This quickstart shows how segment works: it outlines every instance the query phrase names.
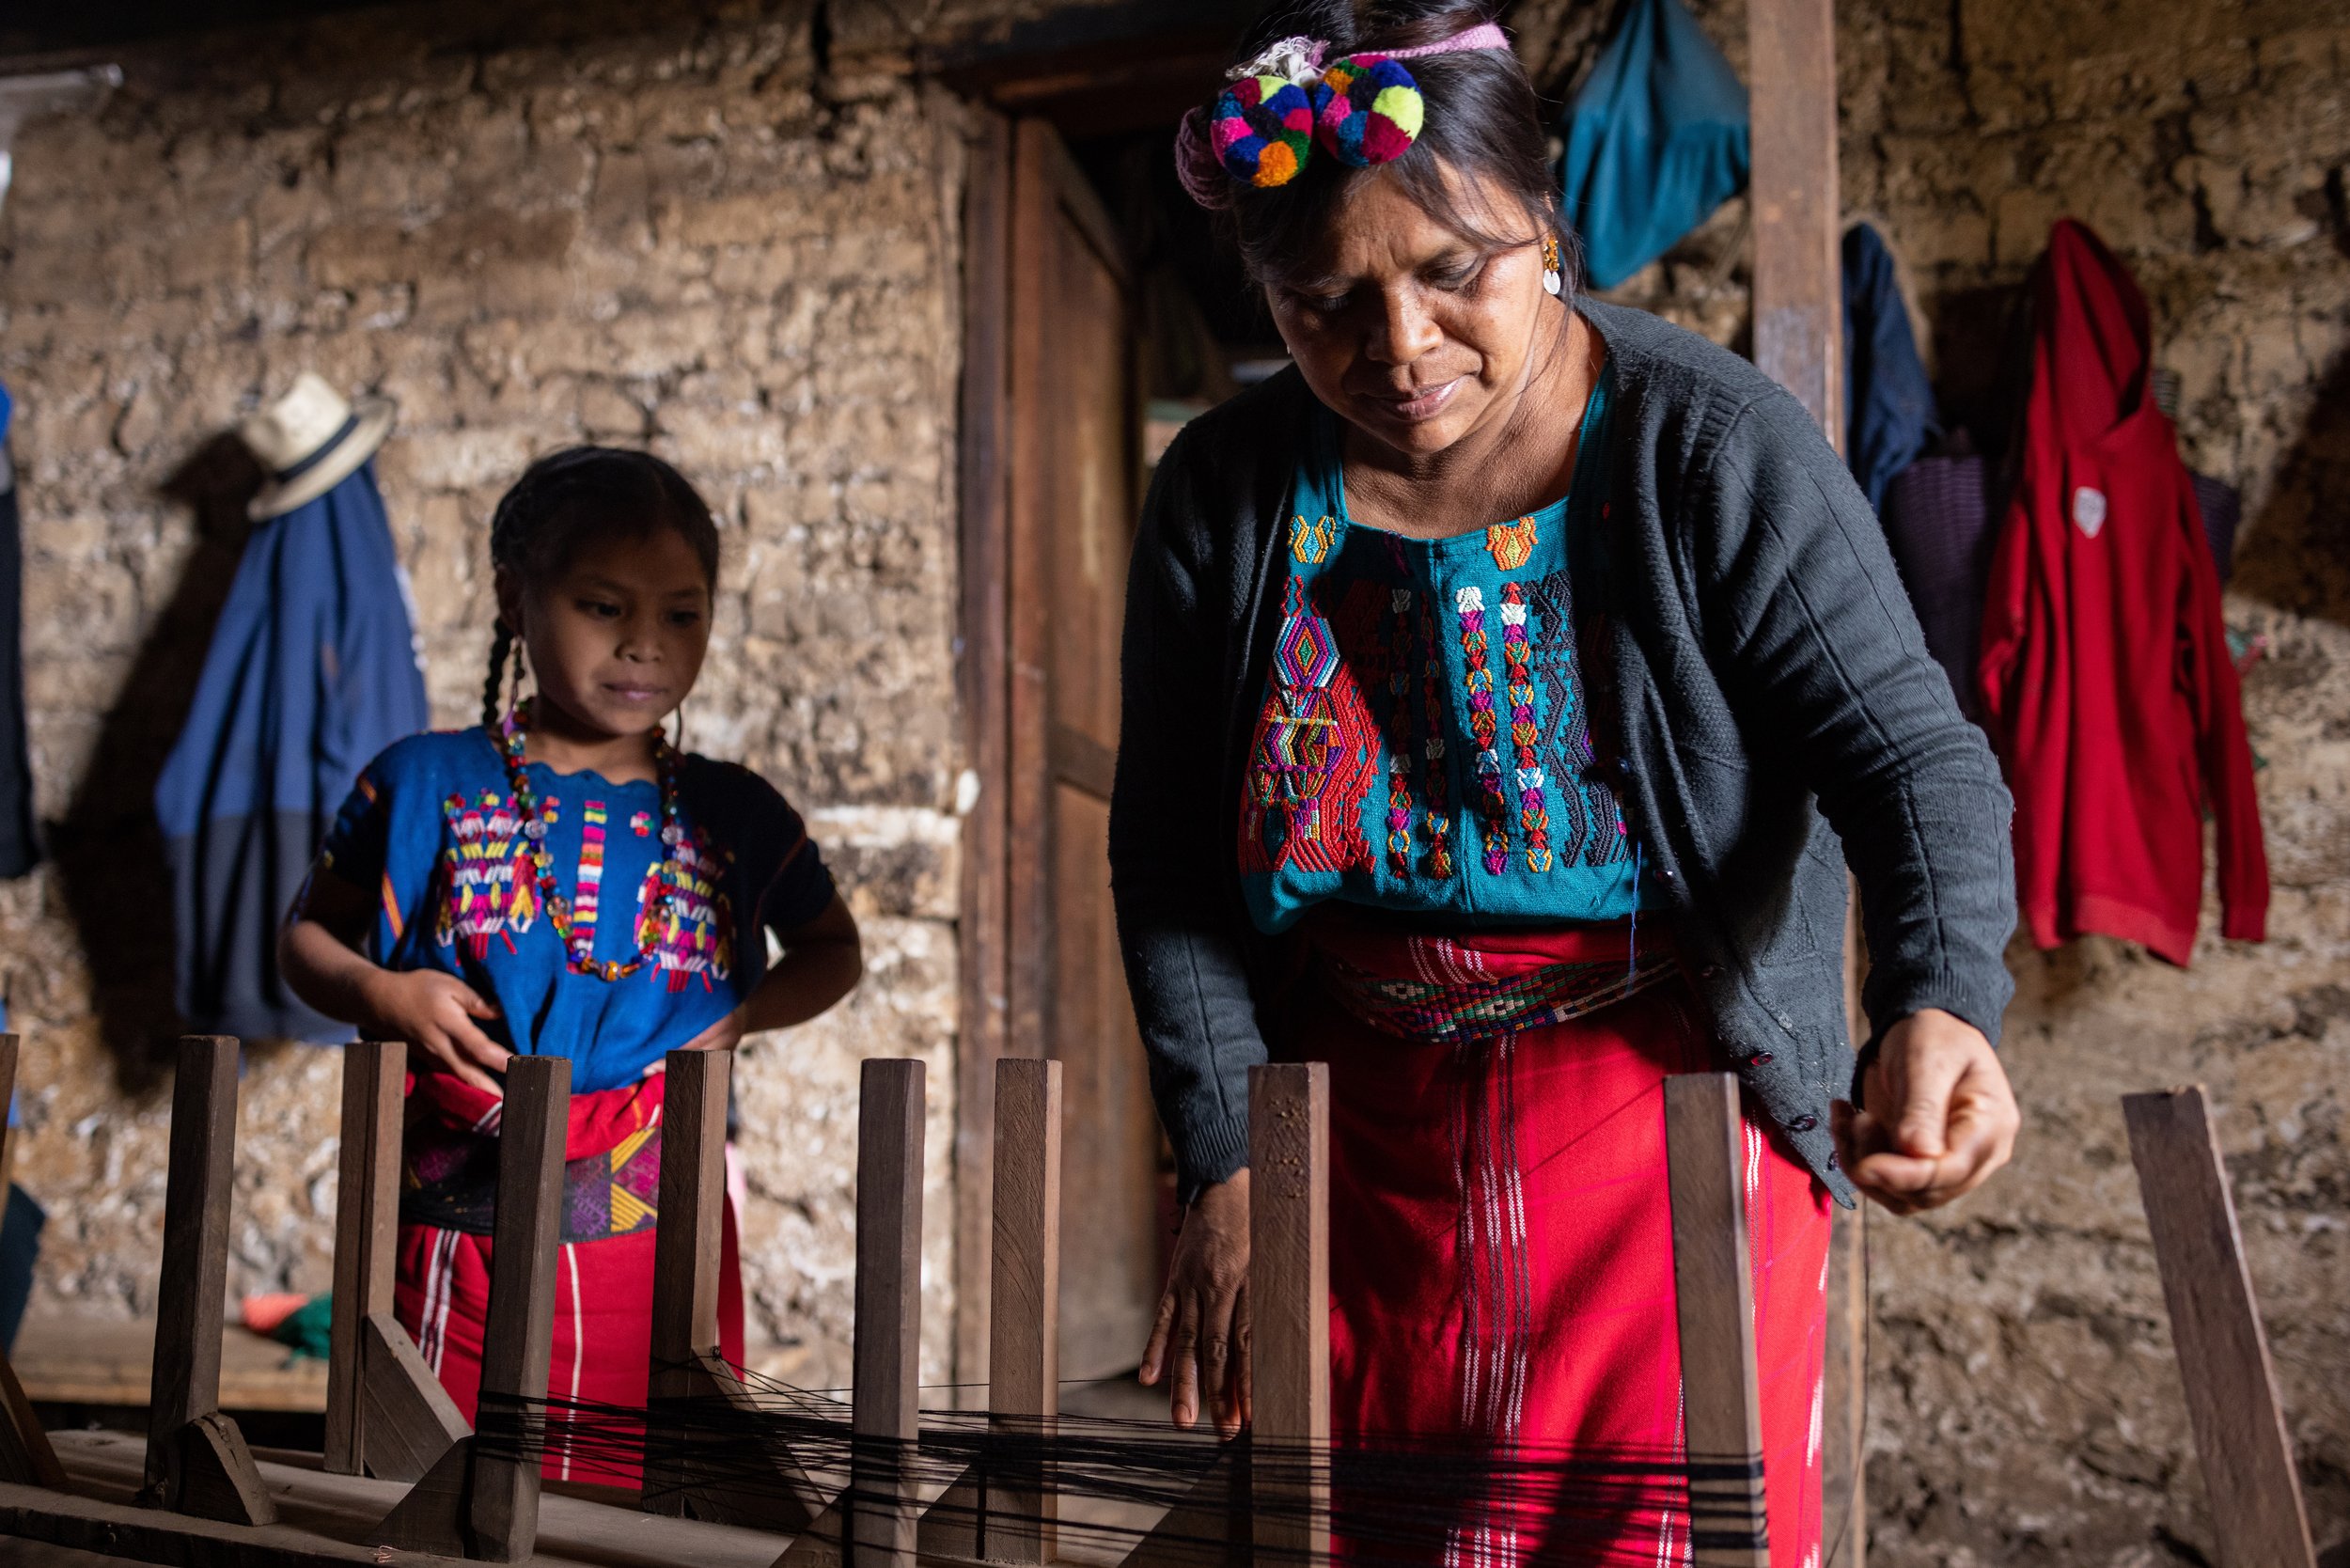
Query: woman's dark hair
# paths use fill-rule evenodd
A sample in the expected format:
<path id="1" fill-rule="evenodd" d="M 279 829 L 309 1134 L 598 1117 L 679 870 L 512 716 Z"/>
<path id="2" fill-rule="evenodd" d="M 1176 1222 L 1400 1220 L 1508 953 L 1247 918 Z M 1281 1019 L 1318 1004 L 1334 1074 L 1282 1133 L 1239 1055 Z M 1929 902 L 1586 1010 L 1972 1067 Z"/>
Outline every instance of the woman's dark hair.
<path id="1" fill-rule="evenodd" d="M 707 502 L 674 466 L 650 453 L 613 447 L 580 445 L 553 452 L 537 459 L 500 500 L 491 522 L 491 564 L 526 593 L 552 582 L 585 547 L 614 541 L 639 541 L 671 529 L 694 550 L 713 588 L 716 584 L 720 549 L 717 528 Z M 501 613 L 496 619 L 483 701 L 483 723 L 494 727 L 504 712 L 504 688 L 520 675 L 521 654 L 515 631 Z"/>
<path id="2" fill-rule="evenodd" d="M 1525 236 L 1495 230 L 1495 214 L 1480 212 L 1447 172 L 1464 180 L 1482 177 L 1521 206 L 1536 239 L 1554 235 L 1560 243 L 1560 267 L 1570 290 L 1577 284 L 1576 248 L 1562 221 L 1536 93 L 1513 52 L 1480 48 L 1407 60 L 1425 102 L 1424 125 L 1413 148 L 1385 167 L 1423 212 L 1480 247 L 1500 246 Z M 1303 35 L 1326 43 L 1326 57 L 1436 43 L 1496 19 L 1486 0 L 1274 0 L 1253 24 L 1231 62 L 1237 67 L 1285 38 Z M 1243 263 L 1257 284 L 1275 283 L 1297 272 L 1354 183 L 1377 170 L 1351 168 L 1317 147 L 1297 177 L 1284 186 L 1262 190 L 1234 180 L 1230 213 Z"/>

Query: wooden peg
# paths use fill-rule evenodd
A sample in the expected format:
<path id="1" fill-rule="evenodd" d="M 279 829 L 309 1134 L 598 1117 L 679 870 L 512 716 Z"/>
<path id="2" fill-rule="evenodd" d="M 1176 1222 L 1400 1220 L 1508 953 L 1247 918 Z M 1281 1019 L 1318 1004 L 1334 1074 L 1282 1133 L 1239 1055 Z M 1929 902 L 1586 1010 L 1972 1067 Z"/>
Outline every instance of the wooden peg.
<path id="1" fill-rule="evenodd" d="M 396 1318 L 394 1294 L 406 1052 L 403 1043 L 362 1041 L 344 1047 L 334 1278 L 324 1454 L 326 1471 L 405 1482 L 418 1481 L 470 1429 Z"/>
<path id="2" fill-rule="evenodd" d="M 916 1059 L 876 1058 L 862 1062 L 858 1134 L 854 1309 L 851 1484 L 776 1560 L 776 1568 L 915 1568 L 919 1536 L 913 1461 L 918 1437 L 918 1353 L 926 1066 Z"/>
<path id="3" fill-rule="evenodd" d="M 499 1136 L 499 1168 L 477 1433 L 454 1444 L 382 1522 L 375 1540 L 385 1546 L 505 1563 L 525 1560 L 535 1550 L 563 1187 L 564 1152 L 570 1100 L 570 1060 L 556 1056 L 515 1056 L 508 1064 Z"/>
<path id="4" fill-rule="evenodd" d="M 1330 1102 L 1326 1063 L 1254 1066 L 1249 1073 L 1252 1374 L 1253 1442 L 1267 1450 L 1262 1469 L 1251 1481 L 1256 1551 L 1267 1560 L 1327 1561 L 1329 1546 L 1328 1141 Z"/>
<path id="5" fill-rule="evenodd" d="M 842 1541 L 854 1568 L 914 1568 L 916 1536 L 912 1462 L 918 1435 L 918 1362 L 926 1066 L 916 1059 L 869 1059 L 861 1065 L 852 1411 L 852 1498 Z"/>
<path id="6" fill-rule="evenodd" d="M 718 1317 L 725 1191 L 724 1142 L 733 1055 L 727 1051 L 678 1050 L 666 1056 L 650 1341 L 650 1380 L 641 1507 L 649 1512 L 797 1533 L 807 1529 L 825 1500 L 796 1459 L 758 1430 L 752 1398 L 720 1351 Z M 754 1442 L 769 1448 L 774 1472 L 746 1484 L 741 1448 Z M 709 1420 L 710 1405 L 720 1400 L 744 1413 L 740 1431 L 719 1429 Z M 694 1420 L 663 1413 L 694 1406 Z"/>
<path id="7" fill-rule="evenodd" d="M 1679 1341 L 1690 1478 L 1692 1561 L 1703 1568 L 1769 1568 L 1751 1276 L 1743 1197 L 1741 1144 L 1746 1132 L 1737 1080 L 1729 1073 L 1668 1076 L 1664 1085 Z"/>
<path id="8" fill-rule="evenodd" d="M 0 1352 L 0 1482 L 64 1490 L 69 1483 L 48 1437 L 39 1423 L 6 1354 Z M 12 1033 L 0 1033 L 0 1107 L 12 1105 L 19 1058 L 19 1037 Z M 11 1169 L 16 1140 L 13 1132 L 0 1124 L 0 1138 L 5 1138 L 5 1152 L 0 1154 L 0 1200 L 6 1200 L 6 1173 Z"/>
<path id="9" fill-rule="evenodd" d="M 2192 1430 L 2208 1491 L 2220 1568 L 2312 1568 L 2315 1559 L 2294 1456 L 2226 1173 L 2201 1085 L 2123 1097 L 2125 1121 L 2164 1292 Z"/>
<path id="10" fill-rule="evenodd" d="M 165 1210 L 143 1499 L 172 1511 L 240 1524 L 273 1524 L 274 1511 L 235 1422 L 219 1412 L 218 1391 L 224 1326 L 228 1219 L 232 1190 L 240 1052 L 238 1040 L 218 1036 L 188 1036 L 180 1041 L 169 1137 Z"/>
<path id="11" fill-rule="evenodd" d="M 1058 1502 L 1050 1461 L 1033 1448 L 1058 1429 L 1061 1064 L 1045 1058 L 998 1058 L 994 1077 L 989 1412 L 998 1450 L 973 1465 L 923 1510 L 916 1537 L 921 1560 L 1039 1564 L 1054 1561 Z"/>

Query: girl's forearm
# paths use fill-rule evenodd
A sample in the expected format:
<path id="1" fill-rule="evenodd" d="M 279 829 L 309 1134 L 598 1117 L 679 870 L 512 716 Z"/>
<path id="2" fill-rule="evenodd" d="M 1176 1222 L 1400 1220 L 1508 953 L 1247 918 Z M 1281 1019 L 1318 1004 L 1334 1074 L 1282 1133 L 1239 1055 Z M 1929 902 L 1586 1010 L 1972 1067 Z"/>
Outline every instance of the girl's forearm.
<path id="1" fill-rule="evenodd" d="M 375 1011 L 368 987 L 385 972 L 315 919 L 304 918 L 290 922 L 281 935 L 278 953 L 280 971 L 297 996 L 325 1016 L 356 1026 L 372 1023 Z"/>
<path id="2" fill-rule="evenodd" d="M 821 1015 L 854 989 L 863 972 L 860 945 L 853 938 L 846 941 L 814 943 L 792 948 L 764 978 L 744 1005 L 744 1029 L 745 1033 L 791 1027 Z"/>

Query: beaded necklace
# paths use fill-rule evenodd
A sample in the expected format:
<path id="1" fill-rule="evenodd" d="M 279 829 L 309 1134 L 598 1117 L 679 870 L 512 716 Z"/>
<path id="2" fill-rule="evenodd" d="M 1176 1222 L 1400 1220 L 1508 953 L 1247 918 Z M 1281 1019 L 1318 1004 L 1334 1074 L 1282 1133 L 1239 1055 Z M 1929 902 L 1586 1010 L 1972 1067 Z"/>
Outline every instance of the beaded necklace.
<path id="1" fill-rule="evenodd" d="M 564 947 L 570 971 L 612 981 L 631 976 L 650 959 L 671 923 L 681 879 L 675 854 L 683 838 L 678 801 L 679 755 L 657 728 L 651 732 L 660 793 L 664 856 L 656 869 L 657 891 L 644 919 L 638 925 L 638 954 L 630 961 L 598 960 L 593 956 L 593 929 L 576 931 L 572 902 L 562 896 L 546 846 L 547 830 L 529 783 L 525 755 L 530 703 L 526 699 L 509 712 L 499 728 L 511 794 L 543 909 Z"/>

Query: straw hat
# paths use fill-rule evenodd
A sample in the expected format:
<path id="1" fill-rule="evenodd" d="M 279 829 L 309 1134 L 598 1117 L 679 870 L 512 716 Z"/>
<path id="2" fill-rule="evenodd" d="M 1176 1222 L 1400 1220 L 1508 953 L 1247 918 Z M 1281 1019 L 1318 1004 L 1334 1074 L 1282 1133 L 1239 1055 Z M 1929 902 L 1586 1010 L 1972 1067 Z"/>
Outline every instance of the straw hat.
<path id="1" fill-rule="evenodd" d="M 397 410 L 389 400 L 365 398 L 355 409 L 319 375 L 306 370 L 281 400 L 241 423 L 237 433 L 269 475 L 269 481 L 249 504 L 249 518 L 258 522 L 280 516 L 323 494 L 370 458 L 387 436 Z"/>

